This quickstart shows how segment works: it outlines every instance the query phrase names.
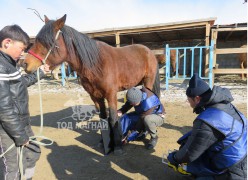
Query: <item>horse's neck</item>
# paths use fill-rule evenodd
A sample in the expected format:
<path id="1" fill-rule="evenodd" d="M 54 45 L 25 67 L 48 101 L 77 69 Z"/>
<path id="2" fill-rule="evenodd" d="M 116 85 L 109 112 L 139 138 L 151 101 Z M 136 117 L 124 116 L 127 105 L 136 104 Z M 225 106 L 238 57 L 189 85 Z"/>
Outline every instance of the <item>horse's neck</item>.
<path id="1" fill-rule="evenodd" d="M 72 58 L 65 61 L 70 65 L 70 66 L 73 70 L 77 72 L 78 76 L 80 76 L 80 78 L 85 79 L 85 78 L 88 79 L 88 77 L 92 77 L 93 75 L 93 73 L 87 68 L 86 68 L 78 57 L 74 57 L 76 58 Z"/>
<path id="2" fill-rule="evenodd" d="M 76 57 L 67 58 L 65 62 L 67 62 L 72 69 L 78 73 L 81 68 L 82 70 L 82 64 L 79 59 L 75 56 Z"/>

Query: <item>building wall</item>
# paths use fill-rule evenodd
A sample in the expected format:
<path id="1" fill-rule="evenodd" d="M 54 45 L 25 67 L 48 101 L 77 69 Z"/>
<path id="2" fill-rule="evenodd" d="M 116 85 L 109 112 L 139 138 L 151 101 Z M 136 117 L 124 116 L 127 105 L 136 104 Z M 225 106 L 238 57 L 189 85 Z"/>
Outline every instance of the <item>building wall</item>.
<path id="1" fill-rule="evenodd" d="M 218 54 L 216 58 L 216 63 L 219 64 L 218 68 L 240 68 L 240 64 L 238 60 L 237 54 Z M 227 41 L 229 42 L 219 41 L 217 43 L 217 47 L 218 49 L 225 48 L 238 48 L 247 43 L 246 41 L 240 41 L 236 40 L 238 41 Z"/>

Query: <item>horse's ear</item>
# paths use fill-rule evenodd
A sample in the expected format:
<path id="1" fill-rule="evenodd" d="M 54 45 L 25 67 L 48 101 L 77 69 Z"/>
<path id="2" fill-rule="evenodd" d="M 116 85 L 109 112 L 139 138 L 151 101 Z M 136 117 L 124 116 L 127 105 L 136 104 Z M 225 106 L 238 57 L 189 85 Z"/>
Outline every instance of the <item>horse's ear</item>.
<path id="1" fill-rule="evenodd" d="M 49 21 L 49 19 L 45 14 L 44 16 L 45 24 Z"/>
<path id="2" fill-rule="evenodd" d="M 66 13 L 63 17 L 55 21 L 54 26 L 54 30 L 57 31 L 61 29 L 64 25 L 66 20 Z"/>

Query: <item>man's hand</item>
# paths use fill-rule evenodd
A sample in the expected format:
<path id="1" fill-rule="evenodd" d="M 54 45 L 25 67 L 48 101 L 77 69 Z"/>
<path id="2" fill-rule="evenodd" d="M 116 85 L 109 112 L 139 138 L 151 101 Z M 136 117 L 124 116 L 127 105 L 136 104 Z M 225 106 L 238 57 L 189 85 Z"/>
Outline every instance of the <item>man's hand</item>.
<path id="1" fill-rule="evenodd" d="M 29 139 L 27 142 L 22 145 L 25 146 L 29 145 Z"/>
<path id="2" fill-rule="evenodd" d="M 49 67 L 49 65 L 45 64 L 43 65 L 41 65 L 40 68 L 45 74 L 49 72 L 50 72 Z"/>
<path id="3" fill-rule="evenodd" d="M 167 159 L 171 165 L 173 165 L 177 167 L 179 163 L 176 161 L 175 156 L 175 155 L 177 151 L 174 151 L 170 153 L 169 154 L 167 157 Z"/>
<path id="4" fill-rule="evenodd" d="M 118 110 L 117 112 L 117 116 L 120 117 L 122 116 L 122 112 Z"/>
<path id="5" fill-rule="evenodd" d="M 187 169 L 187 164 L 184 163 L 180 164 L 176 161 L 175 156 L 175 155 L 177 151 L 174 151 L 170 153 L 169 154 L 167 157 L 168 162 L 169 160 L 168 165 L 168 166 L 174 169 L 174 171 L 181 173 L 179 174 L 188 175 L 192 175 L 186 171 Z"/>

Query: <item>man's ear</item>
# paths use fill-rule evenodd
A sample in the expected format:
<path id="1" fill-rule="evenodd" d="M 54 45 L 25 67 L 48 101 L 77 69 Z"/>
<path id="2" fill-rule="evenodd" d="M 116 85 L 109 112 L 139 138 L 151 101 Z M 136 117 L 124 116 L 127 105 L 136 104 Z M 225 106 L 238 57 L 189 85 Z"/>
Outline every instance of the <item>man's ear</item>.
<path id="1" fill-rule="evenodd" d="M 2 43 L 2 48 L 3 46 L 6 50 L 9 46 L 11 41 L 11 39 L 7 38 L 3 40 Z"/>
<path id="2" fill-rule="evenodd" d="M 200 96 L 196 96 L 195 99 L 196 103 L 199 103 L 201 101 L 201 97 Z"/>

